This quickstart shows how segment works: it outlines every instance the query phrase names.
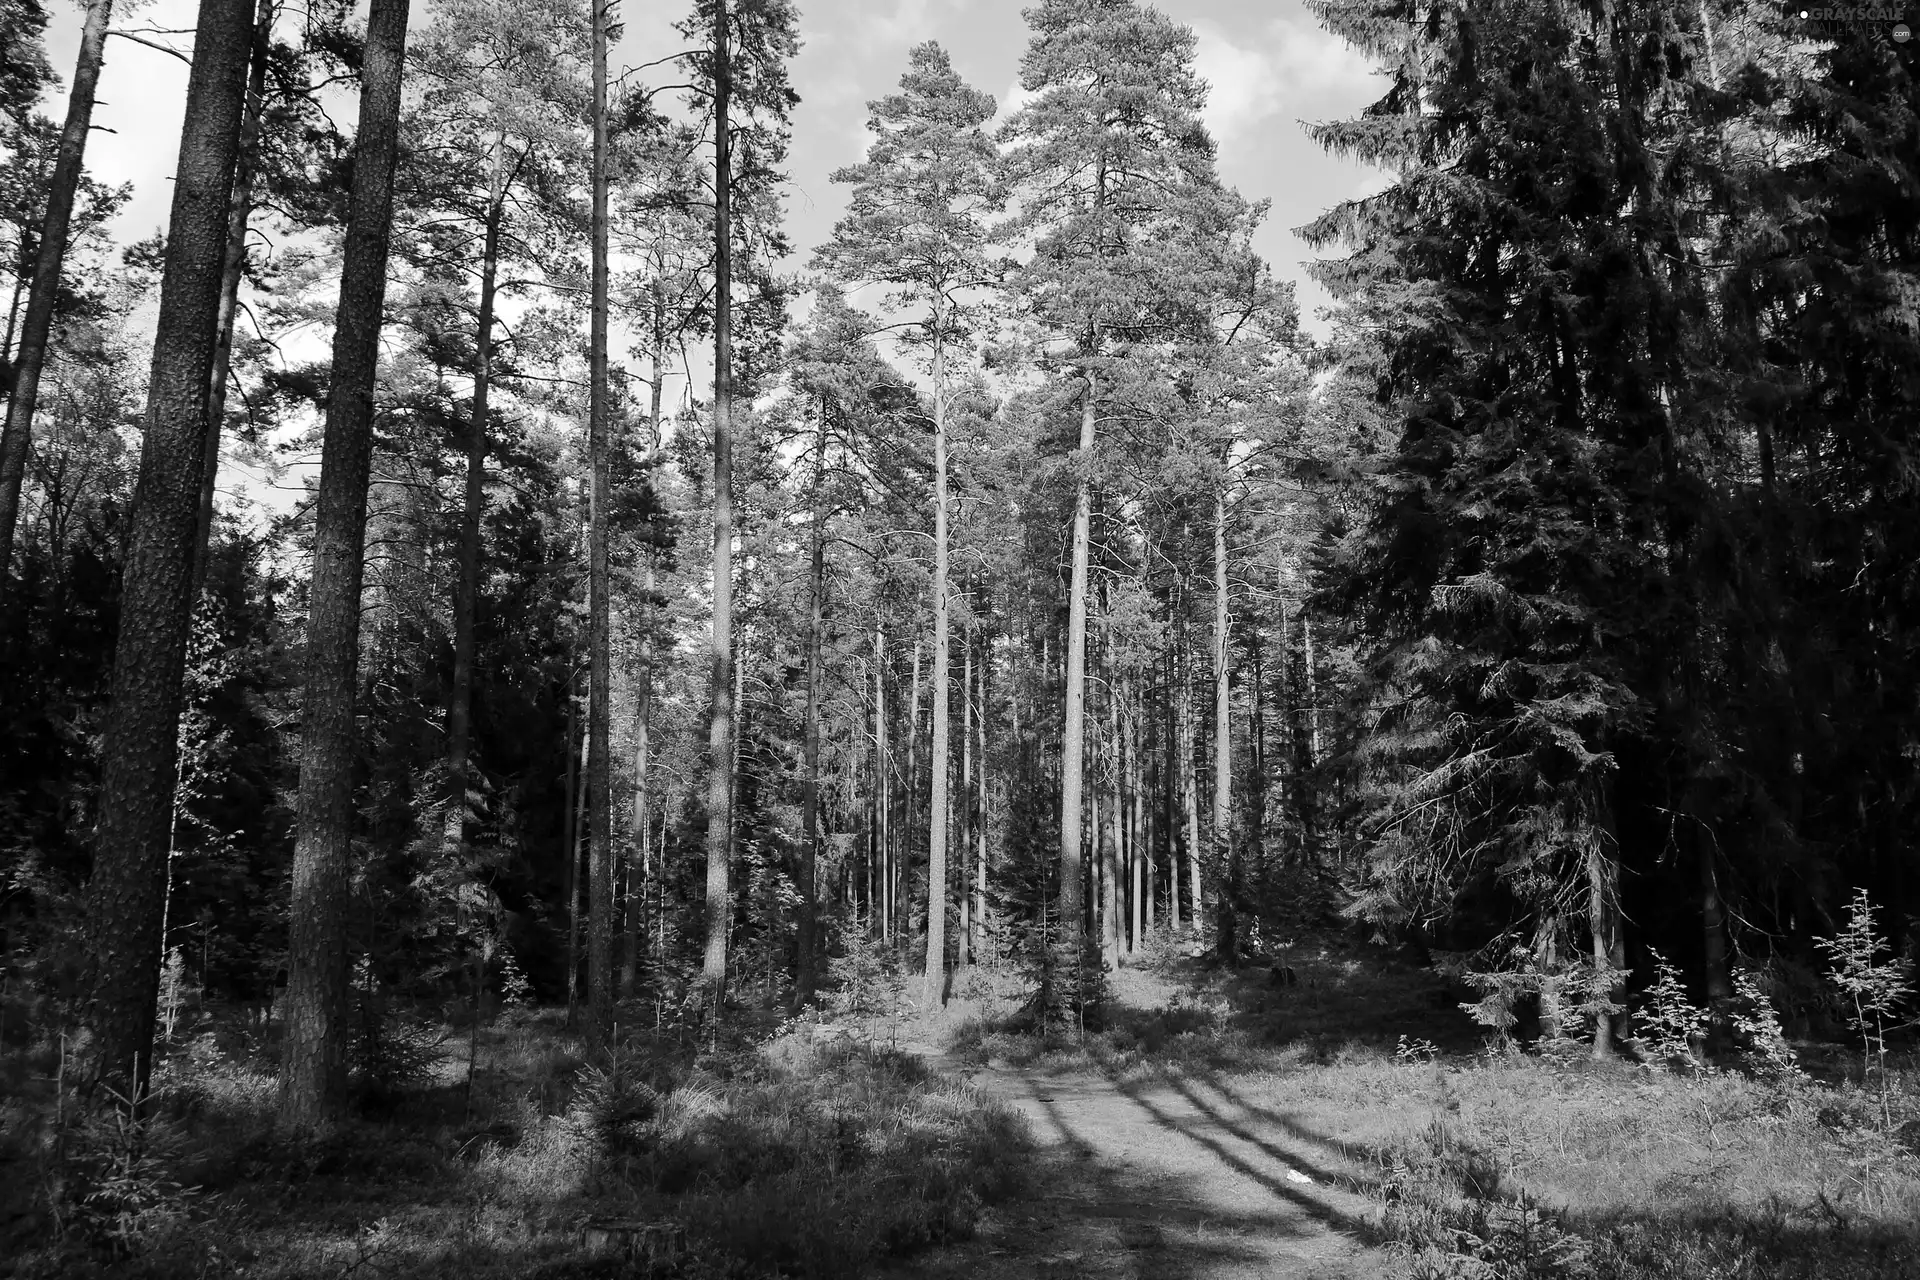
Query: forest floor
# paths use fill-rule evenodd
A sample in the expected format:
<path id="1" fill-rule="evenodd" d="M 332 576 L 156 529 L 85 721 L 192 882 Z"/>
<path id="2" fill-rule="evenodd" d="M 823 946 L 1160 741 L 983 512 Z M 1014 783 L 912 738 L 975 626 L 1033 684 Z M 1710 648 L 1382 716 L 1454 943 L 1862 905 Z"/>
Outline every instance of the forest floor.
<path id="1" fill-rule="evenodd" d="M 400 1276 L 457 1280 L 764 1280 L 775 1276 L 901 1280 L 1206 1280 L 1404 1277 L 1414 1280 L 1907 1280 L 1920 1275 L 1920 1058 L 1903 1048 L 1885 1091 L 1862 1086 L 1857 1051 L 1797 1042 L 1807 1076 L 1762 1080 L 1732 1066 L 1686 1073 L 1488 1048 L 1449 982 L 1396 956 L 1329 937 L 1287 953 L 1297 984 L 1277 987 L 1264 966 L 1227 974 L 1162 948 L 1112 972 L 1103 1028 L 1037 1035 L 1012 1029 L 1024 992 L 1016 972 L 979 969 L 956 979 L 949 1007 L 929 1016 L 894 1003 L 906 979 L 868 974 L 864 1019 L 736 1009 L 719 1036 L 626 1009 L 614 1052 L 591 1051 L 556 1009 L 512 1009 L 477 1029 L 429 1009 L 386 1011 L 376 1065 L 388 1086 L 367 1093 L 354 1119 L 321 1140 L 287 1138 L 273 1125 L 275 1029 L 229 1009 L 186 1011 L 158 1069 L 156 1119 L 142 1137 L 63 1111 L 59 1044 L 17 1035 L 0 1052 L 0 1275 L 30 1280 L 391 1280 Z"/>
<path id="2" fill-rule="evenodd" d="M 1325 1180 L 1326 1161 L 1343 1158 L 1336 1142 L 1252 1101 L 1232 1076 L 1208 1071 L 1125 1079 L 1069 1062 L 1016 1064 L 996 1054 L 981 1062 L 976 1039 L 972 1055 L 957 1056 L 931 1044 L 908 1042 L 901 1046 L 1023 1114 L 1037 1146 L 1032 1195 L 985 1209 L 973 1240 L 882 1274 L 931 1280 L 1048 1280 L 1130 1278 L 1145 1280 L 1325 1280 L 1383 1275 L 1390 1262 L 1378 1248 L 1379 1207 L 1350 1188 Z M 1163 974 L 1132 971 L 1116 983 L 1116 1014 L 1139 1016 L 1178 1002 L 1184 984 Z"/>
<path id="3" fill-rule="evenodd" d="M 1038 1148 L 1030 1195 L 985 1208 L 973 1238 L 894 1265 L 889 1280 L 1065 1280 L 1069 1277 L 1187 1280 L 1385 1276 L 1503 1280 L 1762 1280 L 1920 1277 L 1920 1061 L 1905 1053 L 1892 1071 L 1888 1099 L 1858 1084 L 1859 1060 L 1832 1045 L 1799 1044 L 1810 1078 L 1762 1081 L 1734 1069 L 1677 1074 L 1634 1065 L 1488 1050 L 1449 983 L 1392 955 L 1331 940 L 1289 954 L 1299 984 L 1276 988 L 1265 965 L 1228 975 L 1166 953 L 1114 973 L 1105 1029 L 1043 1038 L 1006 1031 L 1018 995 L 986 974 L 958 985 L 968 989 L 943 1021 L 914 1028 L 903 1046 L 1024 1115 Z"/>

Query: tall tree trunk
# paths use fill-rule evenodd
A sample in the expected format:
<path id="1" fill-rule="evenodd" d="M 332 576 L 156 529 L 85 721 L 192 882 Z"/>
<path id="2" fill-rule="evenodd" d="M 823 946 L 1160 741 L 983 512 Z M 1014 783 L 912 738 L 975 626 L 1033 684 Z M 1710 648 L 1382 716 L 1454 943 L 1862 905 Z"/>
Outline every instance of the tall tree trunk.
<path id="1" fill-rule="evenodd" d="M 1061 763 L 1060 860 L 1060 923 L 1070 955 L 1079 963 L 1084 925 L 1082 846 L 1082 819 L 1086 737 L 1085 682 L 1091 507 L 1091 472 L 1095 442 L 1097 386 L 1089 368 L 1081 416 L 1076 499 L 1072 537 Z"/>
<path id="2" fill-rule="evenodd" d="M 172 203 L 140 469 L 131 514 L 108 718 L 102 741 L 102 773 L 93 876 L 88 887 L 89 968 L 85 1022 L 94 1035 L 82 1079 L 111 1087 L 134 1106 L 144 1098 L 149 1077 L 163 943 L 163 917 L 177 765 L 178 725 L 192 600 L 189 595 L 212 356 L 216 333 L 230 191 L 246 75 L 250 0 L 202 0 Z"/>
<path id="3" fill-rule="evenodd" d="M 725 999 L 731 907 L 730 885 L 732 769 L 734 728 L 731 692 L 733 682 L 731 550 L 733 534 L 732 482 L 731 147 L 729 124 L 731 77 L 727 0 L 717 0 L 714 30 L 715 364 L 713 420 L 713 473 L 712 612 L 705 952 L 700 982 L 716 1017 Z"/>
<path id="4" fill-rule="evenodd" d="M 589 407 L 589 448 L 592 477 L 592 521 L 589 546 L 589 662 L 590 666 L 588 787 L 590 794 L 589 858 L 591 889 L 588 993 L 593 1036 L 604 1041 L 611 1033 L 616 978 L 613 949 L 615 852 L 612 844 L 611 763 L 611 610 L 608 553 L 610 515 L 608 310 L 609 306 L 608 227 L 608 28 L 610 0 L 593 0 L 593 118 Z"/>
<path id="5" fill-rule="evenodd" d="M 286 1034 L 279 1106 L 281 1123 L 300 1131 L 331 1124 L 345 1098 L 345 1044 L 349 966 L 344 912 L 351 868 L 356 681 L 367 496 L 372 450 L 373 390 L 385 291 L 400 99 L 409 0 L 373 0 L 366 35 L 358 131 L 353 152 L 353 176 L 316 511 L 302 724 L 302 753 L 290 920 Z"/>
<path id="6" fill-rule="evenodd" d="M 1212 834 L 1219 867 L 1217 955 L 1222 965 L 1230 969 L 1239 967 L 1238 919 L 1240 891 L 1237 861 L 1231 826 L 1231 735 L 1229 649 L 1229 600 L 1225 500 L 1224 493 L 1216 495 L 1213 524 L 1214 576 L 1214 612 L 1212 646 L 1212 671 L 1214 686 L 1214 788 L 1212 810 Z"/>
<path id="7" fill-rule="evenodd" d="M 989 715 L 989 677 L 992 657 L 990 640 L 983 629 L 980 642 L 981 647 L 978 681 L 978 705 L 974 727 L 977 771 L 975 846 L 975 874 L 968 943 L 969 955 L 977 959 L 985 931 L 989 873 L 988 854 L 990 801 L 989 796 L 989 767 L 987 749 L 987 723 Z"/>
<path id="8" fill-rule="evenodd" d="M 922 686 L 921 677 L 923 642 L 917 634 L 914 642 L 910 681 L 907 734 L 906 786 L 902 798 L 903 816 L 895 863 L 896 881 L 895 898 L 900 914 L 898 929 L 903 946 L 911 936 L 911 890 L 908 863 L 917 823 L 914 802 L 919 785 L 918 722 Z"/>
<path id="9" fill-rule="evenodd" d="M 69 103 L 48 191 L 28 300 L 12 372 L 12 384 L 4 430 L 0 432 L 0 603 L 4 603 L 39 382 L 51 330 L 71 224 L 112 7 L 111 0 L 88 0 Z M 232 140 L 228 139 L 225 152 L 230 171 L 223 179 L 223 206 L 229 192 Z M 182 334 L 181 341 L 198 341 Z"/>
<path id="10" fill-rule="evenodd" d="M 1183 803 L 1179 784 L 1182 776 L 1177 760 L 1180 744 L 1184 736 L 1180 726 L 1185 719 L 1174 647 L 1169 645 L 1164 656 L 1166 695 L 1161 755 L 1160 804 L 1167 865 L 1168 922 L 1172 932 L 1178 934 L 1181 928 L 1181 897 L 1180 856 L 1184 843 Z M 1170 609 L 1177 604 L 1177 593 L 1170 592 Z"/>
<path id="11" fill-rule="evenodd" d="M 1122 750 L 1116 676 L 1112 669 L 1112 641 L 1110 619 L 1106 624 L 1107 683 L 1104 700 L 1107 712 L 1106 738 L 1107 816 L 1102 841 L 1104 876 L 1102 943 L 1103 958 L 1109 966 L 1118 966 L 1125 934 L 1123 919 L 1125 891 L 1122 869 L 1123 824 L 1126 812 L 1122 796 Z"/>
<path id="12" fill-rule="evenodd" d="M 1181 704 L 1180 719 L 1181 739 L 1178 752 L 1178 764 L 1181 774 L 1182 816 L 1185 829 L 1185 848 L 1188 872 L 1189 902 L 1189 927 L 1197 936 L 1203 929 L 1203 909 L 1202 866 L 1199 811 L 1196 728 L 1193 706 L 1192 656 L 1183 643 L 1180 692 Z"/>
<path id="13" fill-rule="evenodd" d="M 956 966 L 962 972 L 971 964 L 974 933 L 969 868 L 970 854 L 977 815 L 973 804 L 975 755 L 974 746 L 975 707 L 974 702 L 974 646 L 972 633 L 963 635 L 963 649 L 961 761 L 959 783 L 957 857 L 957 906 L 959 911 Z"/>
<path id="14" fill-rule="evenodd" d="M 447 716 L 447 805 L 442 843 L 451 857 L 466 843 L 475 789 L 469 775 L 476 625 L 480 584 L 482 525 L 485 506 L 485 470 L 491 377 L 492 341 L 500 240 L 505 207 L 506 163 L 505 140 L 503 133 L 497 137 L 495 164 L 484 228 L 477 317 L 472 409 L 466 443 L 466 465 L 454 610 L 453 665 Z"/>
<path id="15" fill-rule="evenodd" d="M 1140 702 L 1132 702 L 1127 719 L 1127 880 L 1129 884 L 1129 901 L 1133 907 L 1127 918 L 1127 952 L 1138 952 L 1146 940 L 1146 903 L 1155 890 L 1146 859 L 1146 797 L 1142 793 L 1146 779 L 1140 768 L 1140 730 L 1134 713 Z"/>
<path id="16" fill-rule="evenodd" d="M 1696 852 L 1701 887 L 1704 977 L 1709 1007 L 1717 1024 L 1725 1020 L 1726 1006 L 1733 996 L 1725 905 L 1719 883 L 1716 852 L 1711 832 L 1702 819 L 1695 819 Z"/>
<path id="17" fill-rule="evenodd" d="M 208 392 L 208 420 L 190 592 L 190 598 L 197 602 L 205 583 L 210 541 L 239 290 L 244 272 L 265 95 L 265 80 L 277 0 L 258 0 L 253 27 L 247 89 L 230 199 L 228 237 L 224 252 L 217 332 Z"/>
<path id="18" fill-rule="evenodd" d="M 639 919 L 628 917 L 627 967 L 622 979 L 623 992 L 629 997 L 637 996 L 641 930 L 648 907 L 647 886 L 658 882 L 650 856 L 654 848 L 650 833 L 650 755 L 653 702 L 652 665 L 653 661 L 652 638 L 657 561 L 654 527 L 649 523 L 641 604 L 642 613 L 636 735 L 634 826 L 637 847 L 642 851 L 644 875 Z M 664 307 L 656 280 L 654 293 L 652 377 L 649 388 L 649 462 L 656 460 L 660 448 L 664 371 L 661 349 L 664 344 Z M 666 841 L 664 825 L 658 846 L 663 870 Z"/>
<path id="19" fill-rule="evenodd" d="M 1613 852 L 1617 845 L 1614 826 L 1611 782 L 1604 780 L 1596 784 L 1600 793 L 1599 810 L 1594 824 L 1597 829 L 1588 846 L 1587 861 L 1589 923 L 1594 967 L 1615 974 L 1601 995 L 1611 998 L 1616 994 L 1624 964 L 1624 940 L 1620 931 L 1619 870 Z M 1612 1016 L 1602 1011 L 1597 1016 L 1592 1050 L 1595 1059 L 1612 1056 Z"/>
<path id="20" fill-rule="evenodd" d="M 929 816 L 928 916 L 924 1006 L 930 1009 L 944 1005 L 946 921 L 948 898 L 947 850 L 950 823 L 949 784 L 949 751 L 950 679 L 948 569 L 948 503 L 946 413 L 941 318 L 936 308 L 933 323 L 934 491 L 934 565 L 933 580 L 934 628 L 931 699 L 931 778 Z"/>
<path id="21" fill-rule="evenodd" d="M 807 688 L 803 744 L 805 776 L 802 811 L 803 838 L 794 1005 L 796 1013 L 812 1000 L 815 984 L 817 893 L 816 881 L 819 859 L 819 805 L 820 707 L 825 584 L 824 557 L 826 513 L 821 479 L 826 465 L 826 425 L 821 421 L 813 489 L 813 507 L 810 527 L 809 608 L 807 647 Z"/>
<path id="22" fill-rule="evenodd" d="M 884 630 L 877 620 L 874 631 L 875 803 L 876 826 L 876 852 L 880 863 L 877 890 L 881 921 L 881 937 L 884 942 L 892 939 L 893 899 L 890 770 L 884 675 L 885 665 Z"/>
<path id="23" fill-rule="evenodd" d="M 578 798 L 585 795 L 580 783 L 576 745 L 578 734 L 577 703 L 570 680 L 566 692 L 568 716 L 565 741 L 566 763 L 566 789 L 564 801 L 564 867 L 563 886 L 567 915 L 567 976 L 566 980 L 567 1024 L 569 1031 L 574 1027 L 577 1007 L 578 949 L 578 924 L 576 907 L 577 833 L 580 806 Z"/>

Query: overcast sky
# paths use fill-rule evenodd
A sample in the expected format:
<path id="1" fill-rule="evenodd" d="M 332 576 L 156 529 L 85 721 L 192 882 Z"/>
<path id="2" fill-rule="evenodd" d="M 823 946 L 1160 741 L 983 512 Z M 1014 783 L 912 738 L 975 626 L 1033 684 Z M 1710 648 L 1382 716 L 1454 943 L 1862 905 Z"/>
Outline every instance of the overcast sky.
<path id="1" fill-rule="evenodd" d="M 1339 200 L 1380 187 L 1375 171 L 1329 157 L 1305 137 L 1299 122 L 1349 117 L 1374 98 L 1381 87 L 1363 59 L 1317 26 L 1299 0 L 1169 0 L 1158 7 L 1197 32 L 1199 71 L 1213 87 L 1206 119 L 1219 145 L 1222 175 L 1251 200 L 1270 199 L 1274 209 L 1257 244 L 1282 278 L 1298 281 L 1304 320 L 1318 333 L 1313 313 L 1326 299 L 1299 268 L 1310 251 L 1291 231 Z M 792 69 L 801 101 L 793 127 L 789 228 L 801 262 L 827 233 L 844 206 L 844 193 L 827 178 L 835 168 L 859 160 L 865 143 L 866 102 L 894 89 L 911 45 L 933 38 L 947 47 L 960 74 L 1003 102 L 1017 83 L 1018 61 L 1028 39 L 1018 0 L 801 0 L 802 50 Z M 183 105 L 186 67 L 174 58 L 126 40 L 111 39 L 89 149 L 89 168 L 105 180 L 134 182 L 135 196 L 118 227 L 122 240 L 138 239 L 165 223 Z M 616 69 L 652 61 L 680 47 L 669 25 L 689 7 L 681 0 L 660 5 L 628 0 L 622 9 L 628 32 L 613 57 Z M 63 80 L 60 96 L 45 107 L 57 119 L 64 110 L 64 81 L 71 74 L 80 25 L 78 5 L 54 5 L 48 51 Z M 116 25 L 127 27 L 191 28 L 196 10 L 195 0 L 155 0 Z M 415 0 L 416 23 L 428 6 Z"/>

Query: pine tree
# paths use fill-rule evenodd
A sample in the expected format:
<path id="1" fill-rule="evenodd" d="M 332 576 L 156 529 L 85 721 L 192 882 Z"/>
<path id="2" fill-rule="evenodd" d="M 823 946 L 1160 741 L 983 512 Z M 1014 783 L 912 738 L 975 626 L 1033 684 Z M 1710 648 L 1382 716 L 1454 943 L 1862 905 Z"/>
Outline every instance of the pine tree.
<path id="1" fill-rule="evenodd" d="M 112 8 L 111 0 L 88 0 L 68 110 L 49 184 L 28 300 L 12 368 L 5 428 L 0 434 L 0 603 L 5 598 L 40 375 L 52 327 L 64 258 L 70 242 L 70 225 L 81 180 L 84 155 Z"/>
<path id="2" fill-rule="evenodd" d="M 1049 0 L 1026 12 L 1033 36 L 1022 62 L 1021 86 L 1035 96 L 1010 118 L 1001 131 L 1020 211 L 1007 232 L 1026 240 L 1029 253 L 1011 283 L 1026 311 L 1052 335 L 1074 344 L 1067 362 L 1082 382 L 1065 658 L 1065 697 L 1060 820 L 1060 917 L 1064 934 L 1075 947 L 1084 929 L 1082 841 L 1086 724 L 1085 695 L 1089 557 L 1099 405 L 1124 375 L 1119 367 L 1133 348 L 1205 330 L 1210 298 L 1219 294 L 1218 249 L 1228 242 L 1237 209 L 1214 174 L 1214 146 L 1199 119 L 1206 87 L 1193 71 L 1194 35 L 1154 10 L 1127 0 Z"/>
<path id="3" fill-rule="evenodd" d="M 863 164 L 836 171 L 833 180 L 853 185 L 849 210 L 815 260 L 847 284 L 881 283 L 892 287 L 883 304 L 891 311 L 911 312 L 912 339 L 929 351 L 933 426 L 933 638 L 928 930 L 924 1006 L 944 1003 L 950 764 L 949 407 L 949 361 L 963 354 L 969 300 L 997 278 L 984 219 L 999 207 L 998 154 L 982 128 L 995 112 L 992 98 L 965 85 L 940 45 L 928 43 L 912 48 L 899 94 L 869 104 L 869 128 L 875 139 Z"/>
<path id="4" fill-rule="evenodd" d="M 733 688 L 736 682 L 733 630 L 733 462 L 736 383 L 733 292 L 736 270 L 735 206 L 767 192 L 778 177 L 775 167 L 784 151 L 786 119 L 798 100 L 789 85 L 784 64 L 798 50 L 793 7 L 785 0 L 700 0 L 694 15 L 681 25 L 682 34 L 705 42 L 703 51 L 687 59 L 696 78 L 698 104 L 709 112 L 715 163 L 712 175 L 714 315 L 712 622 L 707 808 L 706 943 L 701 979 L 711 1011 L 718 1014 L 726 994 L 728 941 L 732 918 L 733 791 L 736 732 Z"/>
<path id="5" fill-rule="evenodd" d="M 392 199 L 409 0 L 374 0 L 368 23 L 354 161 L 351 215 L 347 226 L 316 512 L 314 563 L 309 610 L 297 835 L 294 856 L 285 1047 L 279 1104 L 280 1121 L 299 1130 L 321 1128 L 333 1122 L 345 1098 L 349 963 L 345 916 L 354 822 L 355 709 L 368 486 L 372 453 L 374 378 L 386 285 Z"/>
<path id="6" fill-rule="evenodd" d="M 94 871 L 88 891 L 90 937 L 86 1021 L 93 1035 L 84 1076 L 90 1083 L 110 1087 L 132 1106 L 144 1099 L 150 1070 L 176 775 L 182 685 L 193 602 L 189 596 L 212 365 L 228 226 L 228 212 L 250 43 L 251 0 L 204 0 L 200 7 L 170 222 L 140 470 L 129 527 L 108 725 L 105 736 Z"/>

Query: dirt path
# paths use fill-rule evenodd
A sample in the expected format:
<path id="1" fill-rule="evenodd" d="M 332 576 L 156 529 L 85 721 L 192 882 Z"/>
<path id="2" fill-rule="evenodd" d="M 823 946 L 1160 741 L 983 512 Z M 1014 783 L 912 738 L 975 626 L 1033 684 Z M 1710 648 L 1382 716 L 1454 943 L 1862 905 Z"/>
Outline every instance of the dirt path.
<path id="1" fill-rule="evenodd" d="M 1012 1068 L 977 1068 L 950 1061 L 930 1045 L 901 1046 L 925 1054 L 939 1070 L 964 1077 L 1025 1113 L 1041 1150 L 1034 1197 L 987 1211 L 977 1240 L 921 1258 L 886 1274 L 896 1280 L 1065 1280 L 1083 1277 L 1093 1280 L 1328 1280 L 1379 1276 L 1386 1272 L 1386 1257 L 1368 1246 L 1368 1205 L 1363 1198 L 1330 1185 L 1318 1162 L 1329 1151 L 1329 1142 L 1280 1114 L 1242 1100 L 1229 1077 L 1120 1084 L 1096 1074 L 1055 1075 Z"/>

